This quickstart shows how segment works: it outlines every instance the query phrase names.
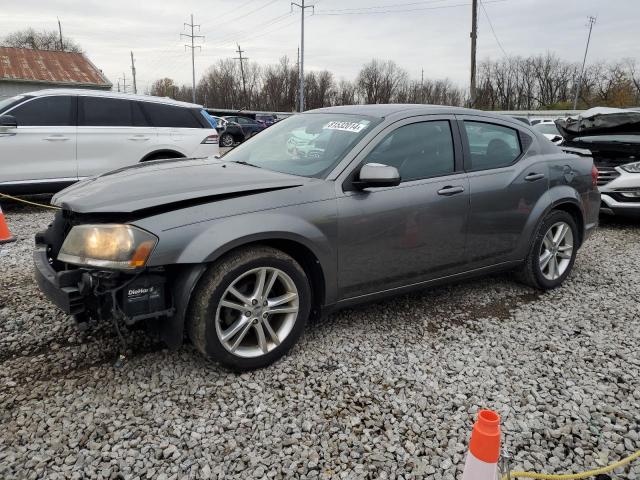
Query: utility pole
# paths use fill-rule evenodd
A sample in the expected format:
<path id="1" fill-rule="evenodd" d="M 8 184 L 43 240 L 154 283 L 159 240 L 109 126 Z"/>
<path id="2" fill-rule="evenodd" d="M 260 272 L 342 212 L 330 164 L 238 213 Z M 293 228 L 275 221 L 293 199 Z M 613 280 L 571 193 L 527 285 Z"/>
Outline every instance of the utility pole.
<path id="1" fill-rule="evenodd" d="M 247 56 L 246 58 L 241 55 L 245 52 L 241 49 L 239 44 L 237 44 L 238 50 L 237 48 L 237 53 L 240 55 L 234 59 L 239 60 L 240 64 L 241 74 L 242 80 L 243 90 L 245 101 L 245 108 L 247 108 L 249 103 L 248 100 L 246 88 L 246 84 L 243 61 L 248 60 Z"/>
<path id="2" fill-rule="evenodd" d="M 478 0 L 472 0 L 472 30 L 470 34 L 471 40 L 471 62 L 470 85 L 470 106 L 472 109 L 475 105 L 476 99 L 476 55 L 477 25 Z"/>
<path id="3" fill-rule="evenodd" d="M 301 0 L 301 4 L 296 3 L 292 2 L 291 5 L 292 11 L 294 6 L 298 6 L 301 10 L 301 42 L 300 47 L 299 82 L 299 111 L 302 112 L 304 111 L 304 23 L 305 11 L 307 8 L 311 8 L 313 13 L 315 11 L 313 5 L 305 6 L 305 0 Z"/>
<path id="4" fill-rule="evenodd" d="M 60 51 L 64 51 L 64 49 L 62 33 L 61 23 L 58 17 L 57 18 L 59 29 L 59 37 L 60 47 Z"/>
<path id="5" fill-rule="evenodd" d="M 588 16 L 588 22 L 589 32 L 585 50 L 582 66 L 576 89 L 575 97 L 574 102 L 573 109 L 576 110 L 579 98 L 580 90 L 583 76 L 585 67 L 588 50 L 593 26 L 596 22 L 596 17 L 592 16 Z"/>
<path id="6" fill-rule="evenodd" d="M 200 38 L 204 39 L 204 36 L 194 34 L 194 28 L 197 27 L 200 31 L 200 25 L 194 24 L 193 15 L 191 13 L 191 23 L 184 23 L 184 27 L 189 27 L 191 30 L 191 34 L 180 33 L 180 35 L 191 39 L 191 45 L 185 45 L 185 49 L 190 47 L 192 58 L 192 99 L 194 104 L 196 101 L 195 76 L 195 61 L 194 52 L 197 47 L 201 50 L 201 46 L 195 44 L 195 38 Z"/>
<path id="7" fill-rule="evenodd" d="M 132 50 L 131 52 L 131 68 L 133 80 L 133 94 L 137 94 L 136 72 L 134 57 Z"/>
<path id="8" fill-rule="evenodd" d="M 421 73 L 421 95 L 420 93 L 421 99 L 421 103 L 424 103 L 424 68 L 422 68 Z"/>
<path id="9" fill-rule="evenodd" d="M 123 71 L 123 77 L 119 79 L 119 83 L 121 79 L 123 83 L 123 89 L 121 90 L 125 93 L 127 93 L 126 75 Z M 120 89 L 117 90 L 120 91 Z"/>

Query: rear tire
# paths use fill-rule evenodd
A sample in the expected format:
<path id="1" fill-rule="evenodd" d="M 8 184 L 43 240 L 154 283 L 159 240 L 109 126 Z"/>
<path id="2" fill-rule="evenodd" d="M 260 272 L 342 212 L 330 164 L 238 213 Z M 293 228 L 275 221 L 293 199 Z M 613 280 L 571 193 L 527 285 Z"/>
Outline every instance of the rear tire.
<path id="1" fill-rule="evenodd" d="M 574 218 L 566 211 L 554 210 L 547 215 L 539 226 L 533 238 L 524 265 L 515 273 L 518 280 L 527 285 L 540 290 L 549 290 L 560 286 L 569 275 L 573 267 L 579 244 L 579 233 Z"/>
<path id="2" fill-rule="evenodd" d="M 228 133 L 224 133 L 220 138 L 220 144 L 221 146 L 226 148 L 231 147 L 234 145 L 234 140 L 232 135 Z"/>
<path id="3" fill-rule="evenodd" d="M 311 292 L 308 279 L 303 269 L 293 258 L 276 249 L 264 246 L 255 246 L 233 252 L 211 266 L 200 281 L 193 293 L 187 320 L 187 330 L 190 338 L 198 350 L 206 357 L 234 370 L 242 371 L 265 367 L 284 356 L 301 336 L 307 322 L 311 308 Z"/>

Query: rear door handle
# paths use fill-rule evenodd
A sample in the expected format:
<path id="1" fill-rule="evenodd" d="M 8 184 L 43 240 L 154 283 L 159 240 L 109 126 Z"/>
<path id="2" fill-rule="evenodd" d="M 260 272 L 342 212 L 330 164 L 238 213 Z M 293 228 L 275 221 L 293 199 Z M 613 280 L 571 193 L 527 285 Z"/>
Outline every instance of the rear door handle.
<path id="1" fill-rule="evenodd" d="M 45 137 L 45 140 L 50 141 L 65 141 L 69 140 L 69 137 L 62 135 L 52 135 L 48 137 Z"/>
<path id="2" fill-rule="evenodd" d="M 150 137 L 145 135 L 136 135 L 129 137 L 129 140 L 136 141 L 145 141 L 150 139 Z"/>
<path id="3" fill-rule="evenodd" d="M 438 195 L 446 196 L 450 196 L 456 194 L 464 192 L 464 187 L 462 186 L 446 186 L 441 189 L 437 191 Z"/>
<path id="4" fill-rule="evenodd" d="M 524 179 L 527 181 L 532 182 L 541 179 L 543 179 L 545 175 L 541 173 L 531 173 L 524 177 Z"/>

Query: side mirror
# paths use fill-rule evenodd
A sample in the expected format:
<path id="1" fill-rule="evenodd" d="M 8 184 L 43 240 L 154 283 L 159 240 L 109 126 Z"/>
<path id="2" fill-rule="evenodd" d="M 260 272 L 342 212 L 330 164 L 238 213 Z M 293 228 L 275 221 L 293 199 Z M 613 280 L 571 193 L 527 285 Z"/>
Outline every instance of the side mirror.
<path id="1" fill-rule="evenodd" d="M 17 126 L 17 122 L 16 118 L 12 115 L 0 115 L 0 128 L 7 129 L 12 128 L 16 128 Z"/>
<path id="2" fill-rule="evenodd" d="M 377 163 L 367 163 L 361 167 L 358 180 L 353 182 L 354 186 L 359 189 L 364 189 L 370 187 L 388 187 L 400 185 L 401 178 L 397 168 Z"/>

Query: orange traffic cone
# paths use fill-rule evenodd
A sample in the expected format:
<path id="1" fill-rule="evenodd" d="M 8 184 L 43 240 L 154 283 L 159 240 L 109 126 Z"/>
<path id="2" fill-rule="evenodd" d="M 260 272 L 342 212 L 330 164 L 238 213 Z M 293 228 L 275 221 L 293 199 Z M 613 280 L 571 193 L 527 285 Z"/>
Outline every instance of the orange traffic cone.
<path id="1" fill-rule="evenodd" d="M 5 220 L 1 207 L 0 208 L 0 244 L 11 242 L 16 240 L 11 234 Z"/>
<path id="2" fill-rule="evenodd" d="M 468 454 L 466 460 L 462 480 L 495 480 L 497 476 L 498 462 L 500 451 L 501 436 L 500 427 L 500 418 L 498 414 L 490 410 L 480 410 L 472 431 Z"/>

